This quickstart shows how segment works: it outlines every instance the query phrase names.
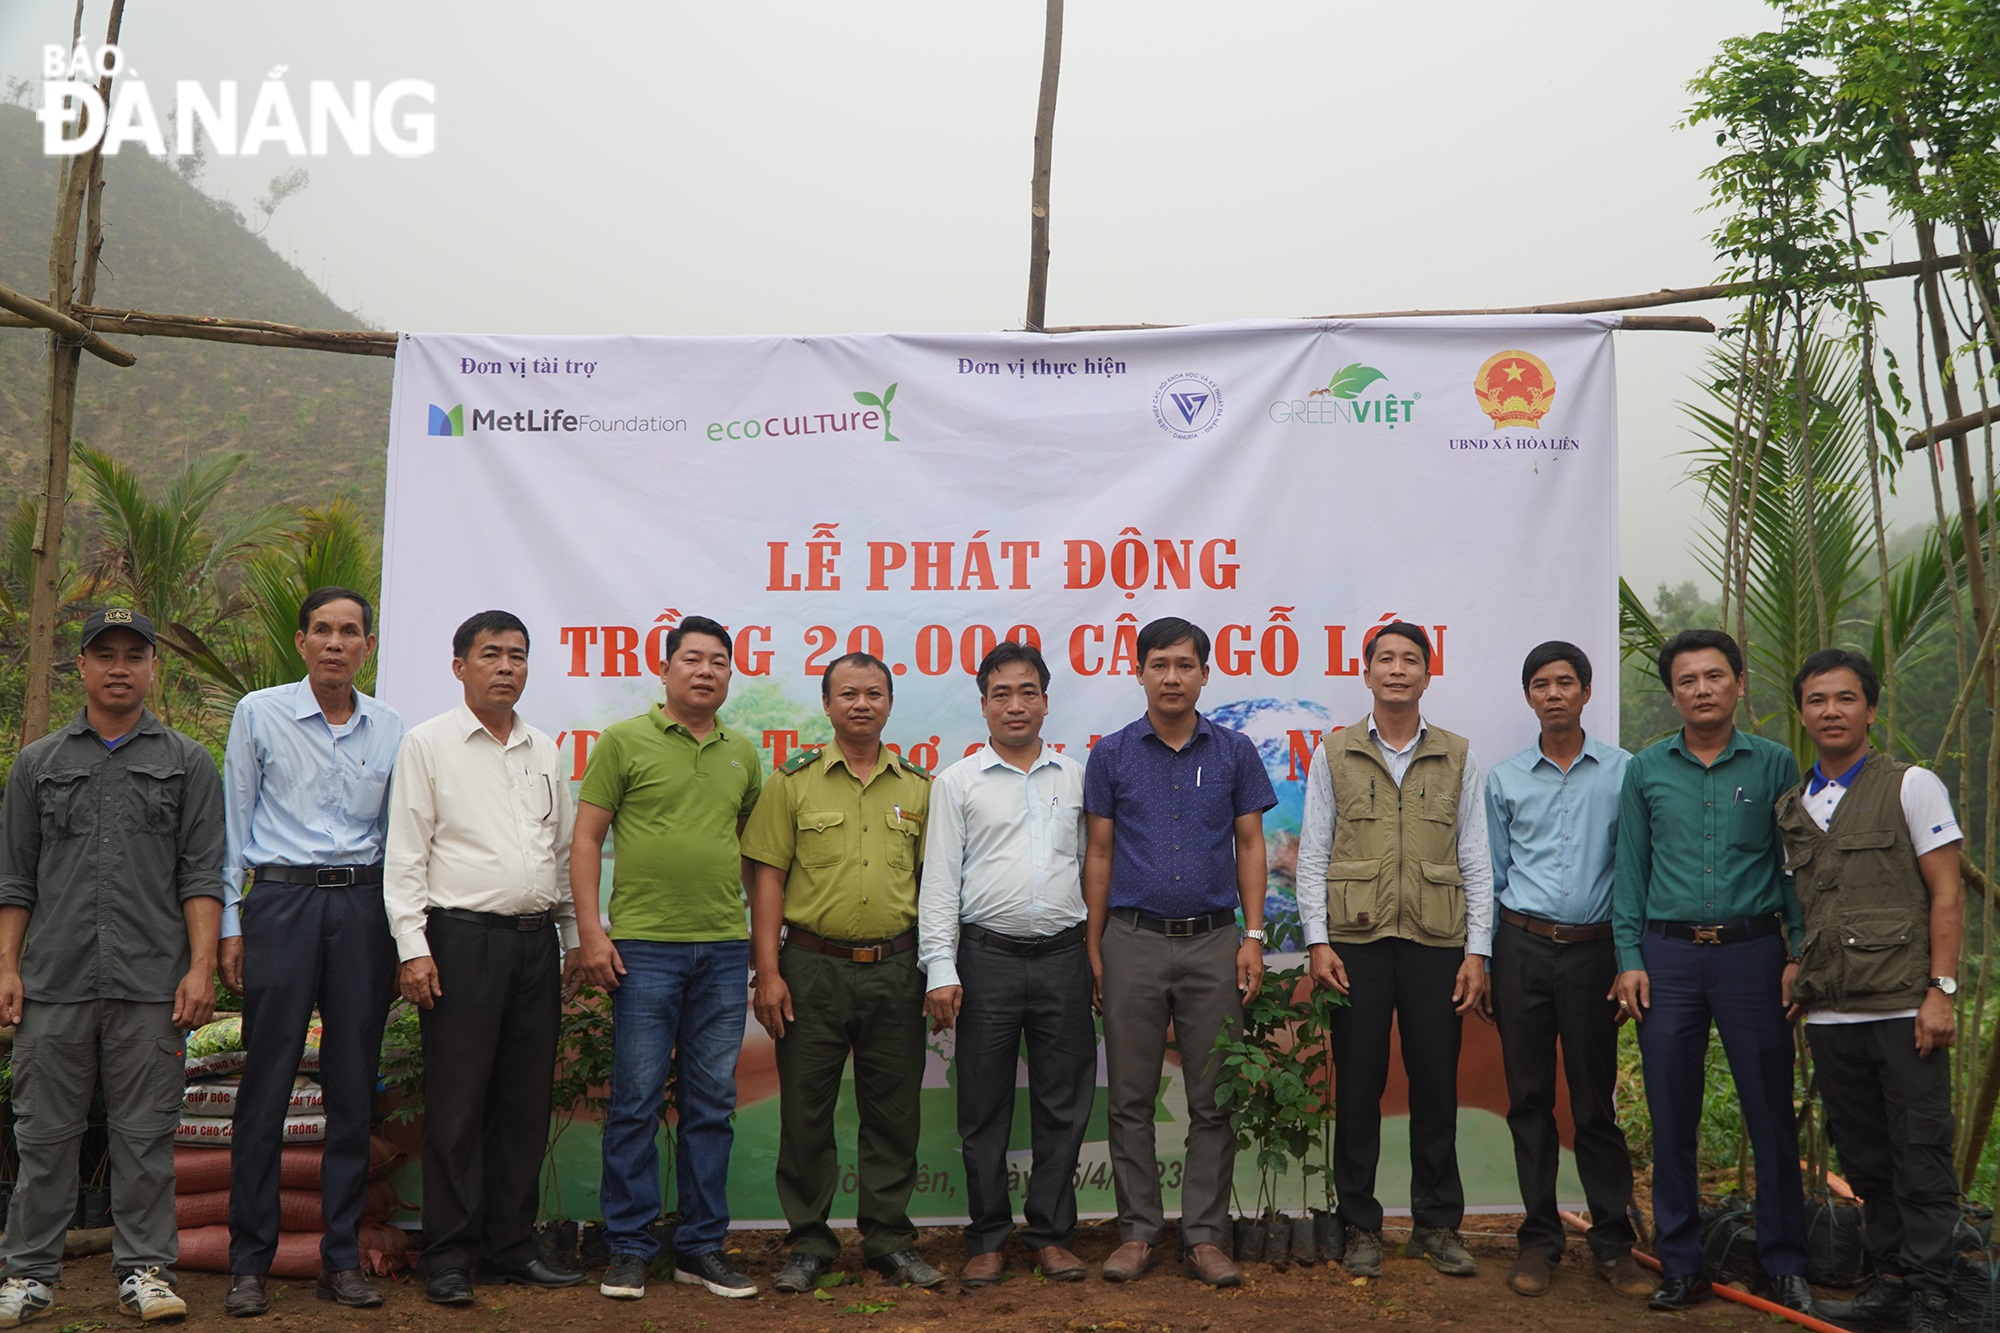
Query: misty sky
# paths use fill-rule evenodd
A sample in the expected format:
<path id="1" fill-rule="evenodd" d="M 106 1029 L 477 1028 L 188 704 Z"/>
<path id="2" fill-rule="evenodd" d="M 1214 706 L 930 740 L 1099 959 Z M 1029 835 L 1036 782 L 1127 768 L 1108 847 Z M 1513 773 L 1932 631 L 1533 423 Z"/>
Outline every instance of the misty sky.
<path id="1" fill-rule="evenodd" d="M 128 0 L 123 51 L 165 111 L 174 79 L 238 80 L 246 95 L 278 65 L 288 81 L 421 78 L 437 85 L 437 151 L 425 158 L 335 155 L 297 162 L 275 152 L 213 163 L 205 187 L 247 209 L 274 174 L 304 164 L 312 184 L 280 209 L 266 237 L 342 303 L 384 328 L 439 331 L 704 334 L 1018 328 L 1023 317 L 1031 145 L 1044 7 L 1035 1 L 739 0 L 732 4 L 403 0 L 284 6 L 263 0 Z M 1770 25 L 1778 11 L 1751 0 L 1687 0 L 1671 5 L 1585 0 L 1432 0 L 1367 6 L 1318 0 L 1069 0 L 1054 172 L 1050 323 L 1181 322 L 1515 304 L 1626 294 L 1713 280 L 1703 169 L 1716 155 L 1712 130 L 1675 128 L 1690 99 L 1684 87 L 1728 36 Z M 1679 410 L 1712 339 L 1684 333 L 1619 334 L 1623 573 L 1641 590 L 1700 574 L 1688 542 L 1698 497 L 1679 481 L 1688 440 Z M 74 0 L 0 0 L 0 73 L 40 81 L 40 45 L 67 40 Z M 1912 469 L 1897 511 L 1907 523 L 1929 519 L 1929 484 Z M 85 33 L 101 34 L 109 0 L 91 0 Z M 1914 258 L 1914 241 L 1891 233 L 1883 254 Z"/>

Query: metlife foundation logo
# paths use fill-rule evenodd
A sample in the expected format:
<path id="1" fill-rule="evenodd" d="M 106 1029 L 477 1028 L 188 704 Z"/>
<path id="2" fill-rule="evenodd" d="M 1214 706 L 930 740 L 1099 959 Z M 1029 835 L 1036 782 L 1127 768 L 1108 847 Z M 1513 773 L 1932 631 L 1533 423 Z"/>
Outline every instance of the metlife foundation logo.
<path id="1" fill-rule="evenodd" d="M 499 435 L 542 436 L 546 435 L 605 434 L 671 434 L 687 431 L 686 419 L 648 413 L 609 418 L 566 406 L 497 407 L 463 403 L 448 405 L 428 402 L 425 433 L 428 437 L 451 438 L 489 437 Z"/>

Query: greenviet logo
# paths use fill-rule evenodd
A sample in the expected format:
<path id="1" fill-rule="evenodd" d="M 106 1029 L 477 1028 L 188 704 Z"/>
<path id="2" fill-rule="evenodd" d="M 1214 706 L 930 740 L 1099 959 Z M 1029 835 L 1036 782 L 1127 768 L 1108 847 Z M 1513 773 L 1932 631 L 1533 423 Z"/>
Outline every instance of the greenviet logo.
<path id="1" fill-rule="evenodd" d="M 892 382 L 880 396 L 866 391 L 857 391 L 853 393 L 854 400 L 864 406 L 878 407 L 882 409 L 884 436 L 884 442 L 901 442 L 891 432 L 891 415 L 890 406 L 897 392 L 898 384 Z"/>
<path id="2" fill-rule="evenodd" d="M 1363 392 L 1379 382 L 1387 382 L 1388 374 L 1374 367 L 1356 362 L 1337 369 L 1325 386 L 1310 390 L 1304 399 L 1275 400 L 1268 409 L 1272 422 L 1324 425 L 1341 424 L 1383 425 L 1393 430 L 1397 425 L 1413 423 L 1420 392 L 1401 398 L 1384 387 L 1375 395 L 1363 399 Z"/>

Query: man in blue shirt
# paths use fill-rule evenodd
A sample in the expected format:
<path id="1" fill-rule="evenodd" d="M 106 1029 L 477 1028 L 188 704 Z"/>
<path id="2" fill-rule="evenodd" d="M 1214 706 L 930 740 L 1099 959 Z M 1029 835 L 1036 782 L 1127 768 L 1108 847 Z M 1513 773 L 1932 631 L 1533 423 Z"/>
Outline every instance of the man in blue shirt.
<path id="1" fill-rule="evenodd" d="M 1209 637 L 1182 618 L 1164 618 L 1144 626 L 1135 638 L 1146 716 L 1097 741 L 1086 766 L 1084 798 L 1087 826 L 1084 884 L 1087 947 L 1104 1024 L 1109 1139 L 1121 1243 L 1102 1268 L 1109 1281 L 1133 1281 L 1149 1270 L 1164 1221 L 1154 1113 L 1169 1024 L 1180 1052 L 1189 1118 L 1182 1185 L 1181 1243 L 1188 1274 L 1212 1286 L 1237 1285 L 1242 1274 L 1223 1249 L 1236 1145 L 1226 1110 L 1216 1103 L 1216 1036 L 1240 1033 L 1242 1004 L 1262 985 L 1266 864 L 1262 816 L 1277 800 L 1255 742 L 1200 715 L 1195 707 L 1208 676 Z M 1235 927 L 1239 906 L 1247 927 L 1240 941 Z"/>
<path id="2" fill-rule="evenodd" d="M 279 1165 L 284 1119 L 312 1012 L 317 1004 L 323 1025 L 320 1073 L 327 1119 L 321 1190 L 324 1224 L 318 1298 L 360 1308 L 381 1304 L 382 1293 L 362 1277 L 357 1242 L 367 1180 L 369 1126 L 382 1038 L 398 962 L 382 902 L 387 786 L 404 727 L 398 713 L 355 688 L 354 679 L 376 647 L 372 607 L 352 589 L 325 586 L 305 597 L 294 642 L 308 672 L 302 682 L 255 691 L 239 701 L 227 741 L 224 770 L 226 844 L 220 965 L 225 985 L 243 995 L 247 1060 L 236 1107 L 231 1184 L 231 1281 L 224 1310 L 237 1317 L 264 1314 L 270 1305 L 266 1278 L 279 1240 Z"/>
<path id="3" fill-rule="evenodd" d="M 1551 640 L 1530 651 L 1521 670 L 1524 693 L 1541 726 L 1538 740 L 1491 770 L 1485 796 L 1499 926 L 1492 942 L 1492 996 L 1510 1102 L 1508 1118 L 1525 1215 L 1509 1286 L 1524 1296 L 1545 1292 L 1566 1245 L 1556 1190 L 1560 1150 L 1555 1117 L 1557 1045 L 1560 1041 L 1573 1121 L 1576 1159 L 1593 1222 L 1587 1238 L 1600 1274 L 1624 1295 L 1649 1296 L 1655 1285 L 1631 1256 L 1632 1169 L 1615 1111 L 1618 1009 L 1608 996 L 1618 971 L 1610 921 L 1620 790 L 1629 753 L 1585 734 L 1581 714 L 1591 695 L 1592 665 L 1580 647 Z"/>

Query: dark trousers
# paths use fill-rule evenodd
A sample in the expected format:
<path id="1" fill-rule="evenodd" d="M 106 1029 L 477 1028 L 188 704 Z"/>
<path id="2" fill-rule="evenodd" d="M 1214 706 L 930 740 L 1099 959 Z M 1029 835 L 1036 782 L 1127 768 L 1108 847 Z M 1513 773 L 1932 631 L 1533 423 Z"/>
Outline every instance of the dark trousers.
<path id="1" fill-rule="evenodd" d="M 1626 1142 L 1616 1118 L 1614 1092 L 1617 1070 L 1617 1008 L 1608 995 L 1618 968 L 1612 939 L 1560 944 L 1504 922 L 1496 928 L 1491 965 L 1492 998 L 1509 1098 L 1508 1120 L 1525 1215 L 1518 1237 L 1520 1248 L 1560 1256 L 1566 1242 L 1556 1194 L 1560 1149 L 1555 1116 L 1557 1049 L 1559 1042 L 1574 1127 L 1576 1161 L 1593 1222 L 1586 1240 L 1598 1260 L 1612 1259 L 1630 1250 L 1635 1239 L 1629 1218 L 1633 1180 Z"/>
<path id="2" fill-rule="evenodd" d="M 526 933 L 431 914 L 425 930 L 443 994 L 421 1016 L 425 1118 L 422 1169 L 424 1240 L 422 1273 L 471 1268 L 477 1260 L 502 1270 L 520 1267 L 539 1256 L 533 1229 L 539 1202 L 539 1175 L 548 1138 L 561 1006 L 558 940 L 553 926 Z"/>
<path id="3" fill-rule="evenodd" d="M 1916 1055 L 1913 1019 L 1901 1018 L 1853 1024 L 1808 1024 L 1806 1029 L 1830 1133 L 1849 1183 L 1864 1201 L 1866 1247 L 1880 1270 L 1903 1274 L 1913 1288 L 1941 1296 L 1949 1295 L 1954 1232 L 1959 1216 L 1957 1183 L 1952 1167 L 1953 1116 L 1951 1111 L 1949 1051 L 1936 1049 L 1925 1059 Z"/>
<path id="4" fill-rule="evenodd" d="M 1081 932 L 1065 946 L 1035 957 L 1020 957 L 980 941 L 964 940 L 957 953 L 963 1001 L 956 1029 L 955 1059 L 959 1130 L 962 1135 L 969 1219 L 964 1235 L 969 1255 L 1002 1249 L 1013 1228 L 1007 1155 L 1012 1136 L 1018 1054 L 1025 1037 L 1033 1160 L 1026 1190 L 1024 1242 L 1031 1249 L 1070 1244 L 1078 1217 L 1074 1175 L 1094 1096 L 1096 1073 L 1096 1040 L 1091 1001 L 1091 973 Z"/>
<path id="5" fill-rule="evenodd" d="M 1671 939 L 1648 929 L 1641 946 L 1650 986 L 1650 1005 L 1637 1029 L 1654 1136 L 1653 1195 L 1658 1254 L 1666 1278 L 1689 1277 L 1702 1273 L 1697 1146 L 1711 1021 L 1722 1040 L 1754 1152 L 1757 1250 L 1761 1265 L 1770 1277 L 1804 1275 L 1806 1264 L 1804 1210 L 1793 1091 L 1794 1042 L 1779 996 L 1786 947 L 1780 935 L 1714 946 Z"/>
<path id="6" fill-rule="evenodd" d="M 874 963 L 859 963 L 785 946 L 780 953 L 780 972 L 790 991 L 795 1017 L 774 1045 L 780 1084 L 780 1137 L 775 1189 L 789 1225 L 791 1248 L 831 1261 L 839 1256 L 839 1242 L 827 1223 L 841 1171 L 835 1144 L 835 1111 L 842 1071 L 852 1052 L 858 1117 L 855 1206 L 865 1260 L 913 1248 L 917 1234 L 907 1212 L 916 1181 L 922 1083 L 926 1054 L 923 977 L 912 950 Z"/>
<path id="7" fill-rule="evenodd" d="M 245 1065 L 234 1120 L 230 1199 L 231 1272 L 267 1274 L 280 1241 L 279 1172 L 284 1120 L 314 1006 L 322 1015 L 321 1072 L 327 1122 L 322 1171 L 322 1262 L 333 1271 L 360 1267 L 356 1236 L 364 1207 L 369 1159 L 369 1133 L 382 1038 L 398 964 L 379 885 L 324 888 L 267 881 L 254 887 L 243 903 Z"/>
<path id="8" fill-rule="evenodd" d="M 1350 982 L 1349 1004 L 1331 1009 L 1337 1113 L 1334 1144 L 1334 1174 L 1342 1222 L 1368 1230 L 1380 1230 L 1384 1211 L 1375 1191 L 1381 1144 L 1381 1100 L 1387 1084 L 1392 1020 L 1399 1035 L 1402 1061 L 1408 1083 L 1413 1225 L 1428 1228 L 1457 1228 L 1463 1219 L 1464 1199 L 1456 1152 L 1457 1072 L 1463 1024 L 1450 999 L 1464 950 L 1426 946 L 1396 938 L 1365 944 L 1335 944 Z"/>

